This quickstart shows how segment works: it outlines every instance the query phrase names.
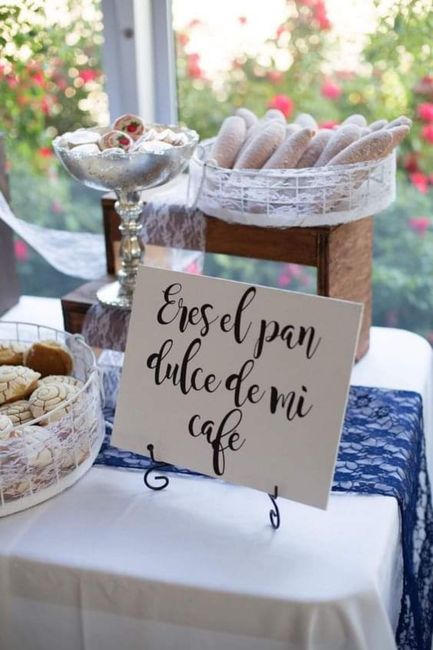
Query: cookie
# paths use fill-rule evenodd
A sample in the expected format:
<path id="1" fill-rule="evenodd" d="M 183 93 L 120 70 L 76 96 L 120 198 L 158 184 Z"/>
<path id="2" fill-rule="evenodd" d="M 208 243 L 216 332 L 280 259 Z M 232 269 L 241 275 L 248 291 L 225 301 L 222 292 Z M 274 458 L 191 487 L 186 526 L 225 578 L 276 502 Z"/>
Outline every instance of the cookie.
<path id="1" fill-rule="evenodd" d="M 38 381 L 38 386 L 49 383 L 60 383 L 70 385 L 80 389 L 84 385 L 82 381 L 72 376 L 68 375 L 49 375 L 44 377 Z"/>
<path id="2" fill-rule="evenodd" d="M 283 169 L 294 168 L 303 154 L 313 135 L 314 131 L 308 128 L 304 128 L 289 136 L 277 149 L 274 153 L 263 166 L 264 169 Z"/>
<path id="3" fill-rule="evenodd" d="M 32 393 L 36 386 L 41 374 L 28 367 L 20 366 L 4 365 L 0 367 L 0 405 L 23 399 Z"/>
<path id="4" fill-rule="evenodd" d="M 13 424 L 11 420 L 7 415 L 0 413 L 0 440 L 6 439 L 12 430 L 13 428 Z"/>
<path id="5" fill-rule="evenodd" d="M 60 455 L 60 444 L 56 439 L 52 432 L 40 426 L 33 425 L 29 425 L 22 428 L 21 432 L 24 442 L 24 447 L 29 468 L 34 469 L 42 469 L 53 464 Z"/>
<path id="6" fill-rule="evenodd" d="M 0 342 L 0 365 L 23 365 L 23 355 L 28 346 L 25 345 L 18 342 Z"/>
<path id="7" fill-rule="evenodd" d="M 133 140 L 125 133 L 121 131 L 117 130 L 110 130 L 100 137 L 98 143 L 100 150 L 105 150 L 111 148 L 120 148 L 126 151 L 132 146 Z"/>
<path id="8" fill-rule="evenodd" d="M 70 411 L 72 405 L 65 403 L 75 396 L 78 391 L 77 387 L 60 383 L 43 384 L 34 390 L 29 399 L 30 408 L 34 418 L 38 418 L 45 415 L 49 415 L 40 421 L 40 425 L 45 425 L 50 422 L 54 422 L 60 419 Z"/>
<path id="9" fill-rule="evenodd" d="M 70 148 L 73 148 L 77 146 L 91 144 L 97 144 L 101 136 L 98 132 L 85 129 L 77 129 L 76 131 L 68 133 L 63 136 L 66 140 L 67 143 Z"/>
<path id="10" fill-rule="evenodd" d="M 76 146 L 71 154 L 75 157 L 83 156 L 87 155 L 92 154 L 92 155 L 101 153 L 100 152 L 100 150 L 97 144 L 82 144 L 84 145 L 80 145 Z"/>
<path id="11" fill-rule="evenodd" d="M 308 144 L 296 166 L 298 168 L 310 168 L 314 166 L 333 134 L 332 130 L 328 129 L 321 129 L 316 134 Z"/>
<path id="12" fill-rule="evenodd" d="M 361 130 L 360 126 L 353 123 L 349 123 L 332 132 L 332 136 L 329 140 L 315 164 L 315 167 L 324 166 L 341 151 L 360 138 Z"/>
<path id="13" fill-rule="evenodd" d="M 38 372 L 43 377 L 50 375 L 67 375 L 71 374 L 73 367 L 73 357 L 66 347 L 54 340 L 46 340 L 33 343 L 24 354 L 24 364 L 28 367 Z"/>
<path id="14" fill-rule="evenodd" d="M 113 130 L 124 132 L 134 140 L 138 140 L 143 133 L 145 129 L 143 122 L 140 117 L 132 114 L 124 114 L 116 119 L 113 124 Z"/>
<path id="15" fill-rule="evenodd" d="M 163 141 L 152 140 L 150 141 L 144 142 L 137 146 L 134 150 L 135 152 L 144 153 L 162 154 L 169 150 L 173 148 L 173 145 L 167 142 Z"/>
<path id="16" fill-rule="evenodd" d="M 225 119 L 219 131 L 210 153 L 210 157 L 215 159 L 220 167 L 228 168 L 232 168 L 237 158 L 239 152 L 245 140 L 247 130 L 245 121 L 240 116 L 232 116 Z"/>
<path id="17" fill-rule="evenodd" d="M 7 404 L 0 407 L 0 417 L 3 415 L 8 417 L 11 421 L 14 426 L 18 426 L 26 423 L 27 422 L 32 421 L 33 417 L 28 400 L 19 400 L 9 404 Z"/>
<path id="18" fill-rule="evenodd" d="M 284 140 L 286 132 L 286 125 L 279 120 L 270 120 L 267 126 L 255 136 L 240 154 L 235 163 L 234 169 L 260 169 L 273 154 Z"/>

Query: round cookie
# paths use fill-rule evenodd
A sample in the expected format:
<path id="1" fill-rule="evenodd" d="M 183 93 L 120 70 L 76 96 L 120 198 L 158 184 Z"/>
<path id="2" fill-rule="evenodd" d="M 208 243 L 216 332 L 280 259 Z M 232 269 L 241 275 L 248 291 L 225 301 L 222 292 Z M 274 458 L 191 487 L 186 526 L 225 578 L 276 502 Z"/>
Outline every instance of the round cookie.
<path id="1" fill-rule="evenodd" d="M 23 365 L 23 355 L 26 350 L 28 346 L 18 342 L 0 342 L 0 365 Z"/>
<path id="2" fill-rule="evenodd" d="M 173 148 L 173 145 L 168 143 L 169 142 L 155 140 L 151 140 L 142 143 L 137 146 L 134 151 L 142 153 L 148 153 L 159 154 L 163 153 L 168 150 Z"/>
<path id="3" fill-rule="evenodd" d="M 49 375 L 44 377 L 38 381 L 38 387 L 41 385 L 51 383 L 60 383 L 70 385 L 79 388 L 83 387 L 83 382 L 75 377 L 68 375 Z M 1 407 L 0 410 L 1 413 Z"/>
<path id="4" fill-rule="evenodd" d="M 95 144 L 97 143 L 100 137 L 100 133 L 84 129 L 77 129 L 76 131 L 68 133 L 64 135 L 69 146 L 71 148 L 82 145 Z"/>
<path id="5" fill-rule="evenodd" d="M 132 145 L 133 141 L 127 134 L 121 131 L 117 130 L 110 130 L 100 137 L 98 143 L 100 150 L 105 150 L 111 148 L 120 148 L 125 151 L 129 149 Z"/>
<path id="6" fill-rule="evenodd" d="M 71 354 L 66 347 L 54 340 L 46 340 L 33 343 L 24 354 L 24 363 L 27 367 L 39 372 L 42 377 L 50 375 L 67 375 L 71 374 L 73 367 L 73 359 Z"/>
<path id="7" fill-rule="evenodd" d="M 41 374 L 28 367 L 20 366 L 4 365 L 0 367 L 0 405 L 24 399 L 34 391 Z"/>
<path id="8" fill-rule="evenodd" d="M 28 400 L 19 400 L 9 404 L 7 404 L 0 407 L 0 417 L 7 416 L 11 421 L 14 426 L 18 426 L 26 423 L 27 422 L 32 421 L 33 417 Z"/>
<path id="9" fill-rule="evenodd" d="M 2 414 L 0 412 L 0 440 L 6 439 L 9 435 L 13 428 L 13 424 L 9 417 L 6 416 L 8 415 Z"/>
<path id="10" fill-rule="evenodd" d="M 124 114 L 116 119 L 113 124 L 113 129 L 119 131 L 126 133 L 134 140 L 137 140 L 143 133 L 145 128 L 141 118 L 135 115 L 131 114 Z"/>
<path id="11" fill-rule="evenodd" d="M 34 418 L 38 418 L 45 415 L 48 416 L 40 421 L 40 425 L 45 425 L 51 422 L 55 422 L 67 414 L 71 408 L 71 404 L 64 404 L 78 393 L 78 388 L 73 386 L 61 383 L 47 383 L 39 386 L 32 394 L 29 400 L 30 408 Z M 57 409 L 54 413 L 50 413 L 55 409 Z"/>
<path id="12" fill-rule="evenodd" d="M 22 433 L 25 451 L 27 458 L 28 466 L 33 469 L 42 469 L 52 464 L 56 457 L 60 456 L 60 444 L 56 439 L 52 432 L 40 426 L 29 425 L 22 428 Z"/>

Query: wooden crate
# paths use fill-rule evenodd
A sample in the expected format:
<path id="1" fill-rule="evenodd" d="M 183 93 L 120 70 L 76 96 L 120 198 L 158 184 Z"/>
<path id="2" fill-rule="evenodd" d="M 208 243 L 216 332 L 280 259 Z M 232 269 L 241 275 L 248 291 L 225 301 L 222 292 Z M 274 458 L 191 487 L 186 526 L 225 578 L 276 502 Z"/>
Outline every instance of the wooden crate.
<path id="1" fill-rule="evenodd" d="M 356 359 L 360 359 L 368 350 L 371 321 L 372 294 L 371 289 L 373 223 L 372 217 L 346 224 L 329 227 L 293 228 L 281 229 L 231 224 L 206 215 L 207 224 L 205 249 L 207 253 L 215 253 L 310 266 L 317 269 L 317 295 L 361 302 L 365 306 Z M 77 331 L 91 302 L 97 299 L 95 294 L 101 283 L 88 283 L 62 300 L 66 330 Z M 111 276 L 117 271 L 120 235 L 118 230 L 119 218 L 114 208 L 114 196 L 106 195 L 102 200 L 105 238 L 106 242 L 107 273 Z M 170 246 L 170 242 L 153 240 L 150 244 Z"/>
<path id="2" fill-rule="evenodd" d="M 0 316 L 16 304 L 19 300 L 20 292 L 15 259 L 13 234 L 11 230 L 4 222 L 0 220 Z M 9 202 L 9 188 L 4 142 L 4 134 L 0 134 L 0 190 Z"/>

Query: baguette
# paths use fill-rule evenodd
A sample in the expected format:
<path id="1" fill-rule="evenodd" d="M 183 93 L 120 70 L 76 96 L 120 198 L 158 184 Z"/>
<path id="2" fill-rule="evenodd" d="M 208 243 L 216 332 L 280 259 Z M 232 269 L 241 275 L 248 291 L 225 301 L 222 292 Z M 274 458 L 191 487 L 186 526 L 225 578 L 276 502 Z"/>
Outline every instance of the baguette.
<path id="1" fill-rule="evenodd" d="M 387 124 L 386 129 L 391 129 L 397 126 L 406 126 L 411 127 L 412 125 L 412 121 L 411 119 L 406 117 L 407 116 L 400 116 Z"/>
<path id="2" fill-rule="evenodd" d="M 369 125 L 371 131 L 376 131 L 381 129 L 385 127 L 388 123 L 386 119 L 380 119 L 373 122 Z"/>
<path id="3" fill-rule="evenodd" d="M 286 126 L 279 119 L 270 120 L 268 125 L 252 139 L 239 155 L 234 165 L 234 169 L 260 169 L 272 155 L 283 141 L 285 137 Z"/>
<path id="4" fill-rule="evenodd" d="M 363 115 L 359 114 L 352 114 L 343 121 L 342 125 L 351 124 L 355 124 L 361 127 L 363 127 L 367 126 L 367 121 L 365 117 Z"/>
<path id="5" fill-rule="evenodd" d="M 278 109 L 269 109 L 266 113 L 263 119 L 265 120 L 276 119 L 277 119 L 282 122 L 286 123 L 286 120 L 284 114 Z"/>
<path id="6" fill-rule="evenodd" d="M 303 154 L 311 139 L 314 133 L 311 129 L 305 128 L 294 133 L 285 139 L 263 166 L 264 169 L 285 169 L 294 168 Z"/>
<path id="7" fill-rule="evenodd" d="M 307 113 L 300 113 L 295 120 L 295 124 L 299 124 L 302 128 L 308 128 L 313 130 L 316 131 L 318 130 L 318 125 L 316 121 L 312 115 Z"/>
<path id="8" fill-rule="evenodd" d="M 327 162 L 326 166 L 354 164 L 371 160 L 377 160 L 387 155 L 392 148 L 393 136 L 389 131 L 381 129 L 381 130 L 373 132 L 352 143 Z"/>
<path id="9" fill-rule="evenodd" d="M 313 167 L 321 154 L 324 148 L 334 133 L 329 129 L 321 129 L 317 133 L 309 143 L 296 166 L 298 168 L 306 168 Z"/>
<path id="10" fill-rule="evenodd" d="M 215 142 L 210 153 L 210 157 L 216 160 L 219 166 L 226 168 L 232 168 L 244 141 L 246 136 L 246 125 L 244 119 L 238 116 L 232 116 L 225 119 L 220 129 Z"/>
<path id="11" fill-rule="evenodd" d="M 332 132 L 332 136 L 329 140 L 315 164 L 315 167 L 324 166 L 341 151 L 360 138 L 361 134 L 361 127 L 353 123 L 349 123 L 344 125 Z"/>
<path id="12" fill-rule="evenodd" d="M 238 108 L 235 112 L 235 115 L 241 117 L 245 122 L 247 129 L 248 129 L 254 125 L 258 122 L 258 119 L 256 115 L 250 110 L 246 108 L 240 107 L 242 108 Z"/>

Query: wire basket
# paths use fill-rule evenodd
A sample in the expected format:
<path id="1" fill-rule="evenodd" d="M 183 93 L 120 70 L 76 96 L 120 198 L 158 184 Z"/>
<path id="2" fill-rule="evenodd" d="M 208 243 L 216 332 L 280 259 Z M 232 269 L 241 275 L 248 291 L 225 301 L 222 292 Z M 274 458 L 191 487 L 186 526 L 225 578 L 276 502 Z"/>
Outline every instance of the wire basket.
<path id="1" fill-rule="evenodd" d="M 255 170 L 222 168 L 211 162 L 209 158 L 214 139 L 209 139 L 199 145 L 191 160 L 190 171 L 189 200 L 195 202 L 198 208 L 207 214 L 226 221 L 268 227 L 306 227 L 342 224 L 373 215 L 389 206 L 395 197 L 396 158 L 394 151 L 383 159 L 354 164 L 300 169 L 265 169 Z"/>
<path id="2" fill-rule="evenodd" d="M 74 360 L 74 376 L 83 382 L 83 386 L 69 399 L 47 414 L 15 427 L 7 439 L 0 440 L 0 517 L 26 509 L 59 493 L 76 482 L 92 465 L 100 449 L 104 436 L 104 421 L 102 411 L 102 399 L 99 374 L 93 352 L 80 335 L 72 335 L 62 331 L 33 324 L 13 322 L 0 322 L 0 341 L 15 341 L 28 344 L 47 339 L 56 340 L 68 348 Z"/>

